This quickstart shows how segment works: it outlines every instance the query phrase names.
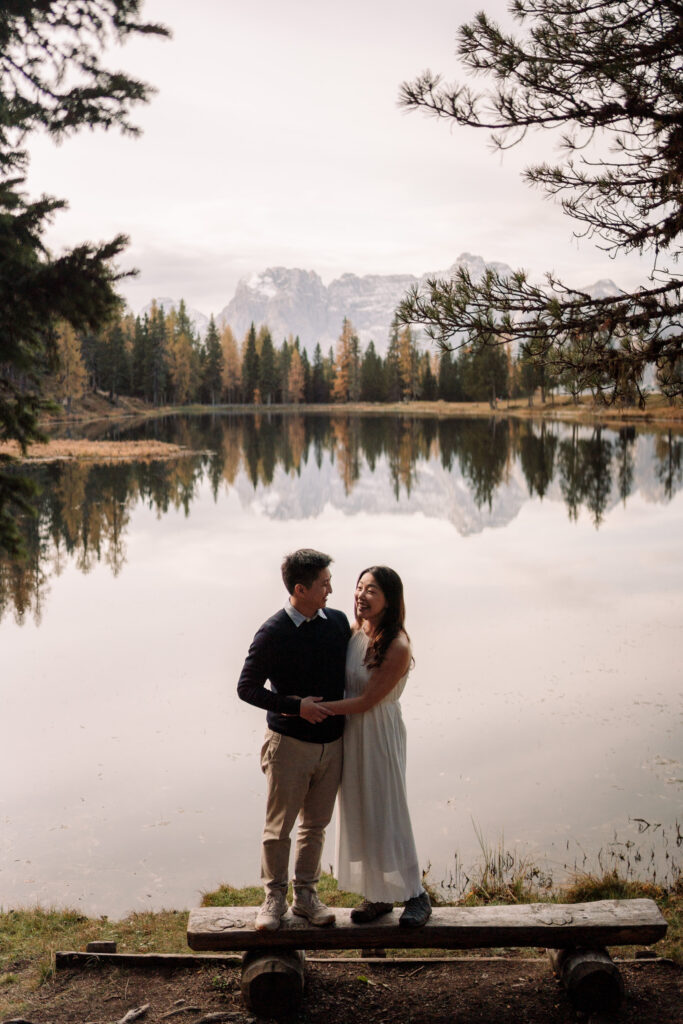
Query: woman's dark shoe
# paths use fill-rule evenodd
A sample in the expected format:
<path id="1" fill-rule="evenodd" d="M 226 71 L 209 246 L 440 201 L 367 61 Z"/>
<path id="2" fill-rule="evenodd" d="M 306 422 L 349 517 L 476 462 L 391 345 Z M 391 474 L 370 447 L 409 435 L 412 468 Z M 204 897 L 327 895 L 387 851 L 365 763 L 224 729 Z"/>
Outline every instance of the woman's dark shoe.
<path id="1" fill-rule="evenodd" d="M 356 923 L 368 923 L 383 915 L 390 913 L 393 909 L 393 904 L 386 902 L 372 902 L 364 899 L 359 906 L 352 909 L 350 916 L 352 921 Z"/>
<path id="2" fill-rule="evenodd" d="M 417 928 L 424 926 L 431 915 L 432 909 L 428 893 L 424 892 L 417 896 L 406 901 L 403 912 L 399 919 L 399 924 L 404 927 Z"/>

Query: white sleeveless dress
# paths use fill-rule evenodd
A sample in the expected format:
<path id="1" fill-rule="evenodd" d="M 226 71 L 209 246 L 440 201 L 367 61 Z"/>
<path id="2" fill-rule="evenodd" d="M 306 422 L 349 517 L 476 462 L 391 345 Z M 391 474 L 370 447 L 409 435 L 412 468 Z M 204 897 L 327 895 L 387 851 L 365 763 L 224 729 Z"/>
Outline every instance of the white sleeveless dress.
<path id="1" fill-rule="evenodd" d="M 399 701 L 408 677 L 408 672 L 378 705 L 366 712 L 347 716 L 343 739 L 344 749 L 343 772 L 338 801 L 336 859 L 336 875 L 340 887 L 360 894 L 372 902 L 400 902 L 420 894 L 423 890 L 415 843 L 408 808 L 406 786 L 406 733 Z M 354 697 L 363 694 L 371 672 L 363 663 L 369 641 L 365 633 L 361 629 L 352 635 L 347 651 L 345 697 Z"/>

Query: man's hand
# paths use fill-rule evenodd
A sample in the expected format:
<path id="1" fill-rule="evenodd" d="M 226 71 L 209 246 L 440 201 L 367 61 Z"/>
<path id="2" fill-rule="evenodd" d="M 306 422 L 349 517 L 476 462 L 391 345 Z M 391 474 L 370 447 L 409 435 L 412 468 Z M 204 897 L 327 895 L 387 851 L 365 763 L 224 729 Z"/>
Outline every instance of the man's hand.
<path id="1" fill-rule="evenodd" d="M 319 703 L 324 698 L 320 697 L 307 697 L 302 699 L 301 698 L 299 715 L 311 724 L 316 724 L 321 722 L 332 713 L 326 708 L 322 707 Z"/>

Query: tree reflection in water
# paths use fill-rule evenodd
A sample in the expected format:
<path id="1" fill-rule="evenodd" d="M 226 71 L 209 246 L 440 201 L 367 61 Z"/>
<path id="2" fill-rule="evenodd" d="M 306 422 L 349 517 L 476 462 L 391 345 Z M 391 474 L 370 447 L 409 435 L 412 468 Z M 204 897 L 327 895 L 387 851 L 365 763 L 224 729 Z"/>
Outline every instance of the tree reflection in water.
<path id="1" fill-rule="evenodd" d="M 624 503 L 633 492 L 637 430 L 630 426 L 617 431 L 545 422 L 492 419 L 447 419 L 369 415 L 259 414 L 253 415 L 220 414 L 161 418 L 132 427 L 108 427 L 107 439 L 155 438 L 184 445 L 195 454 L 173 461 L 147 461 L 128 463 L 57 462 L 33 467 L 32 475 L 40 489 L 37 517 L 23 523 L 27 555 L 23 563 L 0 558 L 0 618 L 11 610 L 19 623 L 29 615 L 39 622 L 51 575 L 59 575 L 71 559 L 84 574 L 103 561 L 116 576 L 126 562 L 126 535 L 133 508 L 140 502 L 162 517 L 173 507 L 188 514 L 203 482 L 208 480 L 215 500 L 224 487 L 233 487 L 242 472 L 254 489 L 271 487 L 277 470 L 300 476 L 305 465 L 321 469 L 327 459 L 342 482 L 345 496 L 350 495 L 362 475 L 372 475 L 385 462 L 396 502 L 418 489 L 420 467 L 436 460 L 447 474 L 461 474 L 477 507 L 491 509 L 495 496 L 518 464 L 531 497 L 545 498 L 555 481 L 573 521 L 585 507 L 597 529 L 603 521 L 614 489 Z M 670 430 L 655 434 L 653 477 L 659 482 L 661 500 L 670 501 L 683 484 L 683 438 Z"/>

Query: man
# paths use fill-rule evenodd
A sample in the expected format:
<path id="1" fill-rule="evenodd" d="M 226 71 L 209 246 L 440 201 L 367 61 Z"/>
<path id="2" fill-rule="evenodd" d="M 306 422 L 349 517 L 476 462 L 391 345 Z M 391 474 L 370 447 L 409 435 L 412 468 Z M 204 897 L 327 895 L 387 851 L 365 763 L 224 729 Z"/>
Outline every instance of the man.
<path id="1" fill-rule="evenodd" d="M 256 633 L 244 664 L 237 687 L 239 698 L 267 711 L 268 728 L 261 754 L 261 765 L 268 783 L 266 817 L 263 835 L 261 869 L 266 895 L 255 921 L 256 930 L 276 930 L 288 908 L 286 897 L 289 875 L 290 834 L 296 819 L 300 815 L 294 866 L 292 913 L 306 918 L 316 926 L 332 925 L 335 914 L 321 902 L 317 894 L 325 829 L 330 820 L 341 775 L 343 716 L 330 715 L 318 706 L 319 700 L 343 698 L 346 650 L 351 628 L 343 612 L 325 608 L 331 590 L 330 556 L 311 549 L 300 549 L 285 557 L 282 566 L 282 577 L 290 597 L 283 608 L 266 621 Z"/>

